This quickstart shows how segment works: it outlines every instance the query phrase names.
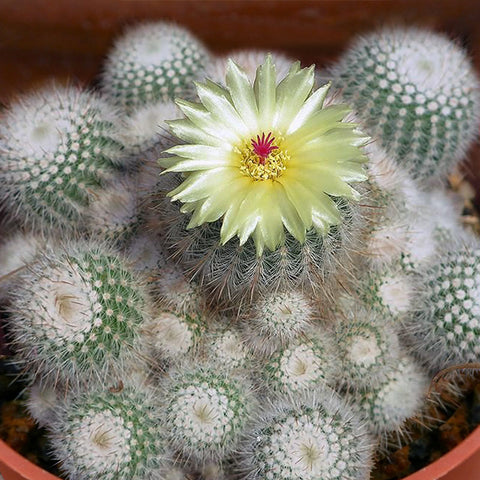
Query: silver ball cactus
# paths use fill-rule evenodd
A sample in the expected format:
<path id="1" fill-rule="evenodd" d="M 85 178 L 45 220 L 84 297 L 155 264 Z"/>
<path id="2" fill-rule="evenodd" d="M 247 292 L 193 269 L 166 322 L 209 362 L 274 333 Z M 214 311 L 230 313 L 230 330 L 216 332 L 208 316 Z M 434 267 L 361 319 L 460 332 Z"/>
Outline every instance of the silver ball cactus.
<path id="1" fill-rule="evenodd" d="M 210 460 L 222 460 L 236 448 L 241 434 L 250 418 L 253 408 L 253 400 L 248 383 L 240 377 L 231 376 L 214 364 L 205 366 L 177 368 L 170 372 L 170 378 L 164 386 L 165 403 L 164 410 L 164 422 L 168 439 L 173 447 L 180 451 L 195 463 L 201 465 Z"/>
<path id="2" fill-rule="evenodd" d="M 118 128 L 117 111 L 97 95 L 71 87 L 52 86 L 21 98 L 10 106 L 0 122 L 0 134 L 3 140 L 0 155 L 0 197 L 4 202 L 10 215 L 16 219 L 46 232 L 58 229 L 70 232 L 81 229 L 85 213 L 95 194 L 114 178 L 119 168 L 125 166 L 122 154 L 122 146 L 118 138 Z"/>
<path id="3" fill-rule="evenodd" d="M 178 361 L 187 356 L 193 356 L 196 352 L 201 336 L 205 328 L 203 319 L 197 315 L 195 316 L 188 314 L 177 313 L 168 310 L 159 313 L 153 316 L 152 320 L 147 323 L 144 329 L 145 333 L 145 339 L 151 346 L 153 353 L 158 359 L 168 363 Z"/>
<path id="4" fill-rule="evenodd" d="M 254 301 L 248 309 L 241 314 L 243 335 L 249 347 L 259 355 L 268 356 L 276 350 L 287 345 L 296 338 L 307 331 L 313 324 L 317 314 L 312 299 L 300 290 L 290 290 L 266 294 Z"/>
<path id="5" fill-rule="evenodd" d="M 357 39 L 331 72 L 342 91 L 343 98 L 352 105 L 362 120 L 368 133 L 375 137 L 398 162 L 408 168 L 415 177 L 425 180 L 442 180 L 463 157 L 477 135 L 480 121 L 480 108 L 479 81 L 462 48 L 443 35 L 416 28 L 386 28 L 380 31 Z"/>
<path id="6" fill-rule="evenodd" d="M 379 382 L 398 361 L 401 354 L 401 348 L 395 322 L 388 316 L 381 315 L 374 310 L 365 306 L 356 306 L 357 301 L 352 299 L 338 316 L 335 326 L 334 337 L 332 343 L 335 347 L 336 358 L 339 363 L 337 373 L 337 384 L 344 385 L 352 390 L 370 387 Z"/>
<path id="7" fill-rule="evenodd" d="M 162 478 L 162 472 L 170 470 L 168 451 L 159 417 L 159 410 L 155 395 L 151 391 L 126 389 L 119 393 L 96 391 L 72 395 L 58 408 L 56 420 L 49 427 L 49 434 L 55 458 L 68 479 L 103 480 L 152 480 Z"/>
<path id="8" fill-rule="evenodd" d="M 143 326 L 151 308 L 151 301 L 140 277 L 129 271 L 121 258 L 112 251 L 95 245 L 72 244 L 64 250 L 48 251 L 25 273 L 10 305 L 12 340 L 20 360 L 42 376 L 61 379 L 73 385 L 88 382 L 117 382 L 122 378 L 122 373 L 132 365 L 144 362 L 145 350 L 141 336 Z"/>
<path id="9" fill-rule="evenodd" d="M 335 395 L 327 392 L 305 399 L 300 396 L 296 400 L 279 402 L 266 409 L 249 432 L 240 451 L 240 468 L 245 478 L 257 480 L 364 480 L 368 475 L 372 452 L 372 441 L 365 426 L 349 409 L 348 405 Z"/>
<path id="10" fill-rule="evenodd" d="M 387 434 L 393 432 L 399 436 L 405 432 L 405 423 L 407 419 L 416 416 L 421 416 L 425 404 L 425 400 L 429 383 L 426 373 L 416 364 L 412 358 L 404 356 L 398 360 L 396 364 L 386 371 L 386 375 L 381 376 L 376 384 L 364 390 L 358 390 L 355 394 L 355 402 L 367 419 L 370 430 L 376 435 L 380 437 L 384 447 L 388 440 Z"/>
<path id="11" fill-rule="evenodd" d="M 263 374 L 269 387 L 282 395 L 295 395 L 315 391 L 333 384 L 338 373 L 336 366 L 336 356 L 333 351 L 331 343 L 333 339 L 313 331 L 307 333 L 274 354 L 269 359 L 263 367 Z"/>
<path id="12" fill-rule="evenodd" d="M 102 87 L 106 95 L 115 104 L 129 111 L 142 106 L 156 102 L 169 100 L 177 96 L 193 96 L 192 81 L 201 78 L 204 67 L 208 60 L 209 55 L 204 46 L 187 30 L 179 26 L 165 22 L 151 22 L 130 28 L 118 39 L 109 55 L 104 70 Z"/>
<path id="13" fill-rule="evenodd" d="M 480 331 L 480 251 L 477 239 L 472 239 L 467 243 L 455 245 L 438 255 L 436 259 L 424 272 L 425 283 L 422 291 L 418 292 L 418 307 L 416 315 L 410 318 L 405 328 L 405 334 L 418 357 L 434 372 L 450 366 L 479 361 L 480 355 L 479 335 Z"/>

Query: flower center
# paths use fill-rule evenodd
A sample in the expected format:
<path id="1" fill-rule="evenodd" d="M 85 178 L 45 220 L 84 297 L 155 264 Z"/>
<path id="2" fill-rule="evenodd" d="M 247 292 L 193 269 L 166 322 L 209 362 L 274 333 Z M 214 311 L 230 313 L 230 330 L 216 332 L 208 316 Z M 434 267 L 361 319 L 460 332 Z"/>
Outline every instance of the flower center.
<path id="1" fill-rule="evenodd" d="M 251 139 L 240 152 L 242 157 L 240 169 L 243 174 L 252 178 L 257 181 L 264 180 L 275 179 L 281 175 L 286 168 L 286 164 L 290 158 L 287 152 L 282 150 L 274 144 L 275 138 L 270 131 L 268 134 L 257 135 L 256 139 Z"/>

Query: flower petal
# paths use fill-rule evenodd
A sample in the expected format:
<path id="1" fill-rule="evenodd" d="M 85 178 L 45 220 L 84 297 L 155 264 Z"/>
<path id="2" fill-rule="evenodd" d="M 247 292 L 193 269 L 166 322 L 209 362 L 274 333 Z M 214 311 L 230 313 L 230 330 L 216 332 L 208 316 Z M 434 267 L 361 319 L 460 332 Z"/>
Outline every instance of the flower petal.
<path id="1" fill-rule="evenodd" d="M 275 198 L 273 199 L 277 204 L 282 216 L 282 221 L 289 233 L 301 243 L 305 243 L 306 233 L 306 229 L 296 209 L 289 199 L 282 184 L 278 182 L 275 182 Z"/>
<path id="2" fill-rule="evenodd" d="M 220 138 L 212 136 L 202 129 L 197 127 L 191 120 L 185 118 L 176 120 L 166 121 L 172 134 L 186 142 L 198 144 L 203 144 L 213 146 L 222 146 L 225 142 L 220 139 Z"/>
<path id="3" fill-rule="evenodd" d="M 263 198 L 261 219 L 256 228 L 258 238 L 257 242 L 260 242 L 272 251 L 284 242 L 285 235 L 285 231 L 282 218 L 282 213 L 279 208 L 279 206 L 275 199 L 275 195 L 269 195 Z"/>
<path id="4" fill-rule="evenodd" d="M 231 153 L 232 149 L 229 145 L 225 146 L 228 148 L 221 148 L 198 144 L 187 144 L 183 145 L 177 145 L 170 148 L 165 151 L 165 153 L 176 155 L 180 157 L 187 158 L 195 158 L 203 156 L 207 157 L 216 158 L 224 158 Z"/>
<path id="5" fill-rule="evenodd" d="M 239 176 L 238 169 L 232 168 L 218 167 L 220 168 L 213 168 L 205 171 L 201 171 L 189 174 L 182 184 L 169 193 L 168 196 L 172 197 L 172 201 L 179 200 L 186 202 L 190 202 L 200 200 L 209 196 L 212 189 L 220 182 L 225 184 L 238 177 Z"/>
<path id="6" fill-rule="evenodd" d="M 305 102 L 302 106 L 293 120 L 290 124 L 287 131 L 287 135 L 290 135 L 297 130 L 307 123 L 322 107 L 326 96 L 331 86 L 331 81 L 325 85 L 314 92 Z"/>
<path id="7" fill-rule="evenodd" d="M 229 58 L 226 75 L 226 83 L 237 111 L 244 121 L 251 133 L 258 131 L 258 110 L 253 89 L 246 73 L 231 59 Z"/>
<path id="8" fill-rule="evenodd" d="M 233 131 L 222 124 L 219 124 L 215 117 L 200 104 L 186 101 L 184 100 L 176 100 L 176 103 L 189 120 L 199 128 L 211 136 L 219 138 L 229 143 L 238 143 L 238 136 L 236 131 Z"/>
<path id="9" fill-rule="evenodd" d="M 211 168 L 225 166 L 231 166 L 233 162 L 234 156 L 233 152 L 223 148 L 215 147 L 204 145 L 195 145 L 188 144 L 184 145 L 178 145 L 164 151 L 177 157 L 159 158 L 159 164 L 167 169 L 162 173 L 175 172 L 185 172 L 199 170 L 205 170 Z"/>
<path id="10" fill-rule="evenodd" d="M 254 89 L 259 115 L 259 130 L 267 130 L 271 128 L 276 104 L 276 71 L 275 66 L 272 62 L 272 58 L 270 54 L 268 54 L 264 63 L 257 68 L 256 77 L 254 83 Z"/>
<path id="11" fill-rule="evenodd" d="M 343 105 L 333 105 L 325 108 L 319 111 L 314 115 L 300 128 L 290 135 L 288 137 L 288 145 L 286 148 L 293 150 L 303 145 L 311 139 L 314 138 L 318 138 L 326 132 L 337 126 L 351 110 L 349 106 L 341 104 Z"/>
<path id="12" fill-rule="evenodd" d="M 330 171 L 326 170 L 315 175 L 312 175 L 312 171 L 308 169 L 302 170 L 296 169 L 289 172 L 289 176 L 313 191 L 319 193 L 323 192 L 335 196 L 342 196 L 350 199 L 359 200 L 359 193 L 347 183 Z"/>
<path id="13" fill-rule="evenodd" d="M 290 178 L 289 181 L 282 182 L 288 197 L 296 209 L 299 215 L 304 223 L 307 230 L 313 225 L 317 230 L 321 230 L 325 234 L 328 230 L 330 225 L 338 224 L 341 218 L 340 214 L 333 201 L 326 195 L 322 193 L 316 194 L 301 183 L 295 180 Z"/>
<path id="14" fill-rule="evenodd" d="M 240 142 L 241 138 L 246 136 L 250 133 L 243 120 L 239 115 L 231 101 L 228 92 L 225 94 L 222 93 L 223 89 L 212 82 L 207 83 L 197 83 L 197 93 L 202 103 L 205 107 L 212 115 L 216 119 L 218 124 L 222 124 L 236 134 L 237 142 L 238 144 Z"/>
<path id="15" fill-rule="evenodd" d="M 281 131 L 286 131 L 293 118 L 294 118 L 313 88 L 314 82 L 314 66 L 300 70 L 294 73 L 289 72 L 285 78 L 280 83 L 277 87 L 277 107 L 274 118 L 273 125 Z"/>
<path id="16" fill-rule="evenodd" d="M 233 197 L 241 200 L 245 197 L 250 181 L 246 176 L 242 178 L 238 178 L 226 185 L 220 184 L 216 190 L 212 191 L 210 196 L 202 201 L 201 205 L 197 205 L 196 209 L 189 222 L 189 228 L 200 225 L 206 222 L 212 222 L 218 220 L 221 216 L 225 214 L 232 202 Z"/>

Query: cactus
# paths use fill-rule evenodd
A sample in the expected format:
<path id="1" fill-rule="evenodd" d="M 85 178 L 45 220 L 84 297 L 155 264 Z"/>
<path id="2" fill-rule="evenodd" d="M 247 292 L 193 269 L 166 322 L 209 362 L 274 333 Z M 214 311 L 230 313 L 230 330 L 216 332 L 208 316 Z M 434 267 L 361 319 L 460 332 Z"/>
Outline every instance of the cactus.
<path id="1" fill-rule="evenodd" d="M 159 410 L 153 394 L 147 390 L 137 391 L 126 389 L 120 393 L 93 391 L 88 393 L 72 395 L 59 410 L 57 419 L 50 427 L 50 435 L 54 455 L 68 479 L 103 480 L 153 480 L 161 477 L 161 471 L 171 469 L 168 463 L 168 453 L 159 419 Z"/>
<path id="2" fill-rule="evenodd" d="M 178 368 L 171 373 L 171 379 L 165 387 L 165 423 L 167 436 L 173 446 L 200 465 L 212 460 L 220 460 L 233 451 L 246 424 L 249 419 L 252 409 L 252 400 L 249 394 L 249 387 L 244 380 L 230 376 L 214 367 L 201 366 L 194 368 Z"/>
<path id="3" fill-rule="evenodd" d="M 222 368 L 234 371 L 239 370 L 248 370 L 252 363 L 252 357 L 251 353 L 246 346 L 239 331 L 229 324 L 227 319 L 221 318 L 215 326 L 209 325 L 209 330 L 205 336 L 205 343 L 204 347 L 208 358 L 222 365 Z"/>
<path id="4" fill-rule="evenodd" d="M 383 314 L 394 318 L 398 318 L 412 311 L 414 306 L 414 294 L 417 284 L 415 277 L 405 274 L 402 270 L 401 265 L 395 265 L 385 268 L 378 272 L 373 271 L 368 273 L 359 283 L 358 292 L 361 299 L 367 304 Z"/>
<path id="5" fill-rule="evenodd" d="M 409 418 L 421 415 L 429 382 L 426 374 L 410 357 L 402 357 L 384 376 L 380 377 L 378 383 L 363 391 L 358 391 L 355 395 L 355 402 L 367 418 L 369 427 L 372 432 L 381 437 L 384 444 L 388 441 L 386 434 L 393 431 L 399 436 L 405 432 L 405 421 Z"/>
<path id="6" fill-rule="evenodd" d="M 279 52 L 270 52 L 259 50 L 235 50 L 226 55 L 214 58 L 206 67 L 205 76 L 213 81 L 217 83 L 223 83 L 226 75 L 229 59 L 231 59 L 244 69 L 247 74 L 250 81 L 253 82 L 255 78 L 257 68 L 264 60 L 267 55 L 270 54 L 275 65 L 278 76 L 282 78 L 286 76 L 292 63 L 291 59 Z"/>
<path id="7" fill-rule="evenodd" d="M 240 456 L 241 462 L 239 467 L 244 473 L 244 478 L 255 480 L 265 479 L 274 480 L 363 480 L 367 477 L 371 461 L 372 441 L 364 425 L 349 410 L 348 405 L 331 393 L 318 394 L 314 399 L 300 397 L 288 402 L 283 401 L 268 408 L 257 421 L 245 439 Z"/>
<path id="8" fill-rule="evenodd" d="M 0 301 L 6 301 L 14 290 L 20 274 L 37 256 L 46 246 L 46 241 L 42 238 L 36 235 L 23 233 L 16 233 L 4 239 L 0 245 Z"/>
<path id="9" fill-rule="evenodd" d="M 436 260 L 423 272 L 425 280 L 424 289 L 417 294 L 419 304 L 416 315 L 410 318 L 404 330 L 415 352 L 428 368 L 435 372 L 452 365 L 480 361 L 480 346 L 478 340 L 480 321 L 480 308 L 478 292 L 480 287 L 480 251 L 477 239 L 471 239 L 468 243 L 459 242 L 437 256 Z"/>
<path id="10" fill-rule="evenodd" d="M 273 355 L 265 365 L 263 369 L 267 382 L 271 389 L 285 395 L 295 395 L 300 393 L 311 392 L 330 384 L 334 383 L 334 379 L 338 372 L 334 365 L 336 359 L 328 342 L 332 340 L 315 332 L 308 333 Z"/>
<path id="11" fill-rule="evenodd" d="M 245 51 L 213 60 L 195 38 L 179 27 L 159 22 L 132 28 L 116 43 L 105 68 L 102 89 L 116 107 L 108 107 L 98 96 L 71 88 L 49 88 L 12 105 L 1 120 L 0 189 L 13 218 L 24 222 L 21 235 L 12 237 L 0 249 L 0 275 L 8 306 L 6 331 L 20 364 L 29 370 L 29 411 L 50 432 L 54 454 L 70 480 L 183 480 L 191 477 L 207 480 L 365 480 L 369 475 L 375 441 L 383 450 L 393 438 L 403 442 L 409 418 L 425 420 L 426 366 L 431 375 L 450 365 L 466 367 L 479 359 L 478 335 L 480 242 L 464 230 L 459 215 L 463 204 L 434 184 L 462 157 L 479 123 L 477 81 L 462 51 L 440 36 L 411 29 L 387 29 L 359 41 L 334 70 L 342 90 L 333 91 L 329 83 L 316 89 L 317 72 L 288 61 L 283 55 Z M 207 80 L 196 84 L 197 103 L 171 97 L 194 97 L 193 79 L 202 79 L 206 71 Z M 448 72 L 436 59 L 439 51 L 448 64 Z M 66 244 L 55 244 L 48 238 L 61 235 Z M 355 110 L 340 102 L 351 99 Z M 31 226 L 44 236 L 31 235 Z"/>
<path id="12" fill-rule="evenodd" d="M 401 351 L 398 334 L 390 317 L 378 314 L 375 310 L 369 309 L 364 306 L 355 306 L 356 300 L 350 299 L 336 323 L 333 343 L 336 347 L 336 357 L 340 363 L 338 367 L 337 382 L 340 386 L 345 385 L 351 390 L 365 389 L 377 384 L 398 361 Z"/>
<path id="13" fill-rule="evenodd" d="M 0 156 L 0 196 L 4 201 L 10 214 L 26 224 L 47 231 L 57 228 L 69 231 L 78 230 L 84 220 L 85 212 L 94 194 L 115 176 L 115 172 L 122 166 L 122 147 L 117 138 L 117 112 L 96 95 L 71 87 L 52 86 L 24 97 L 11 105 L 0 123 L 0 133 L 4 139 Z"/>
<path id="14" fill-rule="evenodd" d="M 146 339 L 151 345 L 153 350 L 158 357 L 165 361 L 177 361 L 185 357 L 187 353 L 194 354 L 200 338 L 205 327 L 201 318 L 187 314 L 177 314 L 172 311 L 164 311 L 156 315 L 145 327 L 145 335 Z"/>
<path id="15" fill-rule="evenodd" d="M 208 61 L 209 55 L 204 46 L 189 32 L 183 28 L 166 22 L 152 22 L 136 26 L 129 29 L 118 39 L 109 55 L 104 70 L 102 86 L 106 95 L 115 104 L 129 111 L 139 107 L 161 101 L 166 101 L 178 96 L 187 97 L 192 95 L 192 81 L 201 78 L 204 67 Z"/>
<path id="16" fill-rule="evenodd" d="M 298 290 L 293 290 L 267 294 L 262 298 L 258 299 L 246 312 L 242 314 L 244 336 L 249 346 L 260 355 L 267 356 L 279 348 L 287 346 L 293 340 L 314 324 L 315 312 L 311 299 Z"/>
<path id="17" fill-rule="evenodd" d="M 154 296 L 159 300 L 160 304 L 166 308 L 188 313 L 195 313 L 202 309 L 205 303 L 202 293 L 194 281 L 189 282 L 178 266 L 169 262 L 167 262 L 154 277 L 152 287 Z"/>
<path id="18" fill-rule="evenodd" d="M 56 412 L 57 408 L 61 402 L 65 391 L 65 388 L 48 381 L 34 380 L 30 386 L 28 387 L 26 392 L 27 396 L 26 406 L 29 414 L 40 427 L 48 427 L 56 418 Z"/>
<path id="19" fill-rule="evenodd" d="M 51 251 L 42 256 L 23 276 L 10 306 L 12 339 L 20 359 L 43 376 L 61 379 L 72 384 L 90 382 L 117 382 L 129 365 L 143 363 L 141 329 L 150 310 L 150 300 L 138 276 L 129 271 L 120 257 L 107 249 L 93 245 L 72 244 L 63 251 Z"/>
<path id="20" fill-rule="evenodd" d="M 96 193 L 88 209 L 85 214 L 86 220 L 86 228 L 90 235 L 100 241 L 107 241 L 112 244 L 124 245 L 138 231 L 143 222 L 139 210 L 139 200 L 135 191 L 135 184 L 131 178 L 126 176 L 116 178 L 115 185 L 110 185 Z"/>
<path id="21" fill-rule="evenodd" d="M 146 154 L 149 160 L 156 161 L 162 151 L 172 142 L 166 121 L 178 118 L 179 110 L 177 106 L 171 101 L 149 104 L 137 108 L 125 117 L 124 128 L 120 133 L 127 154 L 138 157 L 141 154 L 143 162 Z"/>
<path id="22" fill-rule="evenodd" d="M 314 68 L 300 69 L 298 62 L 292 65 L 287 75 L 277 86 L 275 68 L 271 56 L 267 56 L 264 63 L 258 68 L 254 85 L 249 82 L 247 74 L 231 60 L 227 67 L 226 88 L 208 81 L 197 85 L 200 104 L 177 101 L 186 118 L 168 123 L 173 133 L 188 144 L 166 150 L 173 156 L 159 160 L 161 165 L 167 168 L 166 172 L 186 172 L 186 177 L 173 176 L 183 182 L 167 194 L 174 201 L 182 202 L 184 206 L 163 206 L 166 225 L 165 241 L 187 268 L 199 276 L 202 282 L 228 297 L 244 297 L 253 289 L 320 285 L 339 266 L 347 268 L 350 232 L 356 228 L 361 232 L 360 209 L 356 202 L 361 198 L 362 183 L 367 177 L 362 165 L 367 160 L 361 149 L 367 141 L 348 116 L 349 109 L 346 105 L 324 102 L 330 88 L 328 84 L 313 92 Z"/>
<path id="23" fill-rule="evenodd" d="M 480 118 L 480 108 L 479 81 L 462 49 L 443 35 L 415 28 L 386 28 L 380 31 L 357 39 L 334 68 L 332 73 L 345 101 L 351 103 L 363 122 L 368 133 L 378 140 L 398 163 L 406 167 L 417 178 L 425 180 L 442 180 L 463 157 L 477 135 Z"/>

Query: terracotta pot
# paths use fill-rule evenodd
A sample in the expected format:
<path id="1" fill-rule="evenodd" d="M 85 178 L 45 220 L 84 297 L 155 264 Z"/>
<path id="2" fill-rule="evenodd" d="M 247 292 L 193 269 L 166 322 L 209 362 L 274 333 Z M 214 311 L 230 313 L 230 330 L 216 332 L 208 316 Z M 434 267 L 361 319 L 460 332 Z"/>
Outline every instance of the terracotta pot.
<path id="1" fill-rule="evenodd" d="M 460 444 L 441 458 L 428 466 L 405 478 L 404 480 L 476 480 L 479 478 L 480 466 L 480 427 L 476 427 L 478 428 L 472 433 Z M 39 468 L 20 455 L 0 440 L 0 474 L 3 475 L 4 480 L 59 480 L 57 477 Z"/>

